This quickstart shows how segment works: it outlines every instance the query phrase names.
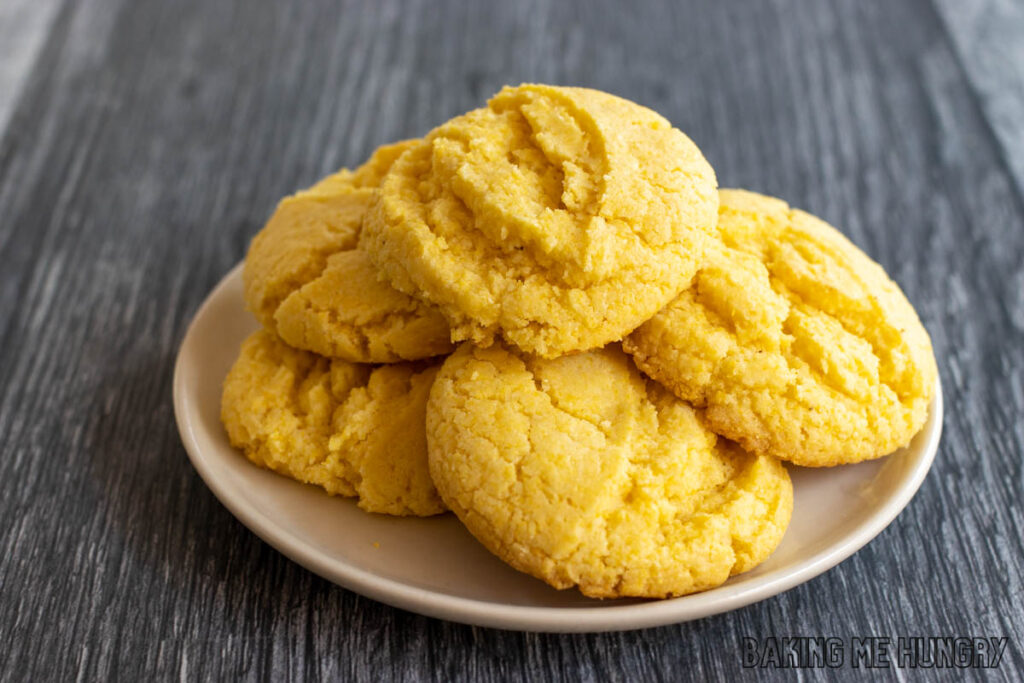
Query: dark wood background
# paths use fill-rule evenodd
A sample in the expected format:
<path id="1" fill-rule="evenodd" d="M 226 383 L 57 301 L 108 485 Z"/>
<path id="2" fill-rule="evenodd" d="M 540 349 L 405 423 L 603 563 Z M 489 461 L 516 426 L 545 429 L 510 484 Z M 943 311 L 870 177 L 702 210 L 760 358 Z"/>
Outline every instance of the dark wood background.
<path id="1" fill-rule="evenodd" d="M 13 680 L 288 679 L 730 679 L 742 673 L 740 642 L 744 636 L 1008 636 L 1010 643 L 998 675 L 1013 679 L 1024 667 L 1024 479 L 1024 7 L 1000 0 L 644 2 L 283 2 L 265 1 L 0 0 L 0 613 L 0 678 Z M 760 604 L 693 623 L 605 635 L 520 634 L 441 622 L 381 605 L 328 583 L 285 559 L 240 525 L 207 490 L 187 460 L 171 415 L 171 370 L 187 322 L 213 284 L 238 260 L 279 197 L 342 165 L 358 164 L 376 145 L 416 134 L 481 103 L 503 84 L 530 80 L 599 87 L 654 107 L 692 136 L 715 167 L 721 183 L 776 194 L 835 223 L 885 267 L 904 289 L 932 334 L 946 395 L 945 435 L 934 467 L 909 508 L 869 546 L 823 576 Z"/>

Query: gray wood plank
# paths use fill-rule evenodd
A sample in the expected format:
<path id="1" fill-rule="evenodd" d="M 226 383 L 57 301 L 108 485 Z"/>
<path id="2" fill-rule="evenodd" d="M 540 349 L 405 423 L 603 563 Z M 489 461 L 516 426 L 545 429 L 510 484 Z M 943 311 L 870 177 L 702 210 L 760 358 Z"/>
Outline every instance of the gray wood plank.
<path id="1" fill-rule="evenodd" d="M 2 135 L 12 110 L 21 92 L 25 79 L 31 74 L 31 67 L 43 45 L 61 3 L 57 0 L 0 0 L 0 135 Z"/>
<path id="2" fill-rule="evenodd" d="M 736 4 L 690 1 L 472 3 L 440 1 L 328 3 L 88 0 L 62 5 L 27 77 L 0 143 L 0 674 L 2 680 L 297 679 L 569 680 L 732 679 L 741 674 L 741 637 L 768 635 L 1006 635 L 1011 641 L 1000 674 L 1008 680 L 1023 669 L 1024 492 L 1024 211 L 1007 161 L 1024 153 L 1019 140 L 995 134 L 973 73 L 927 0 L 878 3 L 777 2 Z M 378 144 L 413 135 L 479 103 L 502 85 L 528 80 L 588 85 L 631 97 L 662 112 L 698 141 L 723 183 L 776 194 L 833 222 L 885 266 L 914 302 L 933 337 L 947 399 L 945 434 L 936 465 L 912 504 L 879 538 L 834 570 L 777 598 L 698 622 L 629 633 L 590 635 L 517 634 L 445 623 L 383 606 L 325 582 L 282 557 L 242 527 L 210 494 L 189 465 L 174 427 L 169 388 L 174 355 L 189 318 L 214 283 L 235 263 L 279 196 L 341 165 L 356 164 Z M 939 679 L 943 672 L 916 671 L 914 678 Z"/>
<path id="3" fill-rule="evenodd" d="M 934 0 L 937 9 L 952 40 L 954 47 L 969 80 L 977 93 L 982 108 L 998 140 L 1019 188 L 1024 188 L 1024 41 L 1020 40 L 1024 32 L 1024 4 L 1010 0 Z"/>

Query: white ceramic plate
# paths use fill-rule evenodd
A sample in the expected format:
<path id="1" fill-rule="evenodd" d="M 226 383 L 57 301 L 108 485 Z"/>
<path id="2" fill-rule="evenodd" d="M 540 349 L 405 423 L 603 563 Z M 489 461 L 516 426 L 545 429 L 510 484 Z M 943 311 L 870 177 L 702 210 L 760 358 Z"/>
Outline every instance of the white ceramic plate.
<path id="1" fill-rule="evenodd" d="M 669 600 L 592 600 L 574 590 L 558 591 L 509 567 L 481 547 L 452 514 L 423 519 L 371 515 L 358 509 L 352 500 L 333 497 L 314 487 L 303 485 L 254 466 L 230 445 L 219 419 L 220 385 L 237 355 L 241 341 L 258 326 L 243 305 L 241 266 L 227 274 L 199 309 L 180 347 L 174 378 L 175 411 L 182 440 L 197 471 L 220 501 L 252 531 L 297 563 L 338 584 L 379 601 L 422 614 L 472 624 L 509 629 L 580 632 L 633 629 L 689 620 L 735 609 L 779 593 L 815 577 L 845 559 L 882 531 L 909 502 L 931 466 L 940 439 L 942 419 L 941 386 L 937 390 L 928 422 L 908 448 L 878 461 L 822 470 L 790 467 L 796 496 L 792 522 L 779 548 L 764 564 L 710 591 Z"/>

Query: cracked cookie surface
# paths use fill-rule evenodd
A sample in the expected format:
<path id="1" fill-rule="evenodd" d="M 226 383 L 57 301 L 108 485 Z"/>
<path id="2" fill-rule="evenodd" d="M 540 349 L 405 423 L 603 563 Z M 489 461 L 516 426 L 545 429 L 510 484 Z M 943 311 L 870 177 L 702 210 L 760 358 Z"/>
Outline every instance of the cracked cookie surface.
<path id="1" fill-rule="evenodd" d="M 452 338 L 488 346 L 498 335 L 523 350 L 546 357 L 598 347 L 621 338 L 664 306 L 689 283 L 716 222 L 718 198 L 713 170 L 690 139 L 653 111 L 609 94 L 586 89 L 527 85 L 503 89 L 487 105 L 443 124 L 396 161 L 382 183 L 379 198 L 369 212 L 359 240 L 394 288 L 437 304 L 452 326 Z"/>
<path id="2" fill-rule="evenodd" d="M 805 466 L 828 466 L 881 457 L 907 444 L 924 423 L 938 374 L 928 334 L 904 294 L 879 266 L 829 224 L 774 198 L 739 190 L 722 190 L 718 227 L 723 243 L 710 251 L 692 286 L 622 343 L 643 371 L 666 385 L 678 396 L 704 408 L 710 427 L 755 453 L 768 454 Z"/>
<path id="3" fill-rule="evenodd" d="M 266 330 L 259 330 L 244 341 L 240 354 L 224 382 L 220 415 L 233 446 L 242 450 L 251 462 L 308 484 L 318 485 L 333 495 L 358 496 L 358 505 L 366 511 L 395 515 L 429 516 L 446 510 L 429 476 L 424 427 L 426 400 L 440 363 L 404 363 L 375 367 L 325 357 L 291 348 Z"/>
<path id="4" fill-rule="evenodd" d="M 711 588 L 763 561 L 779 544 L 792 513 L 792 488 L 786 468 L 775 458 L 751 455 L 705 428 L 701 414 L 640 373 L 618 346 L 547 360 L 519 354 L 500 344 L 484 349 L 465 343 L 445 362 L 434 383 L 426 412 L 430 472 L 444 501 L 487 548 L 517 569 L 563 589 L 575 585 L 591 597 L 669 597 Z"/>
<path id="5" fill-rule="evenodd" d="M 401 293 L 382 281 L 367 255 L 356 247 L 362 221 L 384 174 L 403 151 L 414 145 L 412 140 L 381 147 L 364 165 L 353 171 L 342 170 L 281 201 L 265 227 L 254 237 L 246 259 L 244 274 L 246 305 L 266 328 L 275 332 L 291 346 L 355 362 L 393 362 L 418 359 L 448 353 L 452 348 L 448 325 L 438 309 L 415 298 Z"/>

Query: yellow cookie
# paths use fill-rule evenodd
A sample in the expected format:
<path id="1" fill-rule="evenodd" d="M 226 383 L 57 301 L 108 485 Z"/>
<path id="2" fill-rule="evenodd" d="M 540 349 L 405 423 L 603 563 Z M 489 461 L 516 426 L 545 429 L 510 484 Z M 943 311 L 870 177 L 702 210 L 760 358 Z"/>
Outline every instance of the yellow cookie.
<path id="1" fill-rule="evenodd" d="M 413 140 L 379 148 L 367 163 L 354 171 L 344 170 L 327 177 L 310 188 L 282 200 L 265 227 L 255 236 L 247 255 L 244 274 L 246 304 L 263 325 L 295 347 L 355 362 L 392 362 L 417 359 L 448 353 L 452 348 L 447 322 L 436 308 L 397 291 L 382 281 L 366 254 L 356 248 L 363 217 L 384 174 L 400 154 L 413 145 Z"/>
<path id="2" fill-rule="evenodd" d="M 719 224 L 723 245 L 711 251 L 692 286 L 623 342 L 642 371 L 664 383 L 678 396 L 704 408 L 711 428 L 755 453 L 772 455 L 803 466 L 828 466 L 881 457 L 906 444 L 925 422 L 937 375 L 930 339 L 909 302 L 881 268 L 830 225 L 777 199 L 739 190 L 722 190 Z"/>
<path id="3" fill-rule="evenodd" d="M 427 409 L 427 432 L 430 472 L 442 497 L 475 537 L 510 565 L 562 589 L 574 585 L 591 597 L 665 597 L 709 589 L 765 560 L 781 540 L 792 511 L 792 488 L 786 468 L 775 458 L 751 455 L 707 430 L 699 413 L 639 373 L 617 346 L 548 360 L 518 355 L 497 344 L 485 350 L 465 343 L 445 362 L 431 391 Z"/>
<path id="4" fill-rule="evenodd" d="M 401 157 L 383 180 L 379 199 L 367 215 L 360 243 L 395 288 L 422 297 L 438 305 L 452 326 L 452 338 L 489 345 L 497 334 L 525 351 L 547 357 L 598 347 L 621 338 L 664 306 L 690 282 L 715 224 L 718 198 L 714 172 L 695 145 L 659 115 L 634 103 L 595 90 L 535 85 L 503 89 L 486 107 L 448 121 Z"/>
<path id="5" fill-rule="evenodd" d="M 429 478 L 424 429 L 424 415 L 429 389 L 440 365 L 405 363 L 376 367 L 329 359 L 289 347 L 265 329 L 252 334 L 242 345 L 241 353 L 224 382 L 221 415 L 232 445 L 241 449 L 252 462 L 305 483 L 319 485 L 333 495 L 359 496 L 359 506 L 367 511 L 396 515 L 433 515 L 446 510 Z"/>

